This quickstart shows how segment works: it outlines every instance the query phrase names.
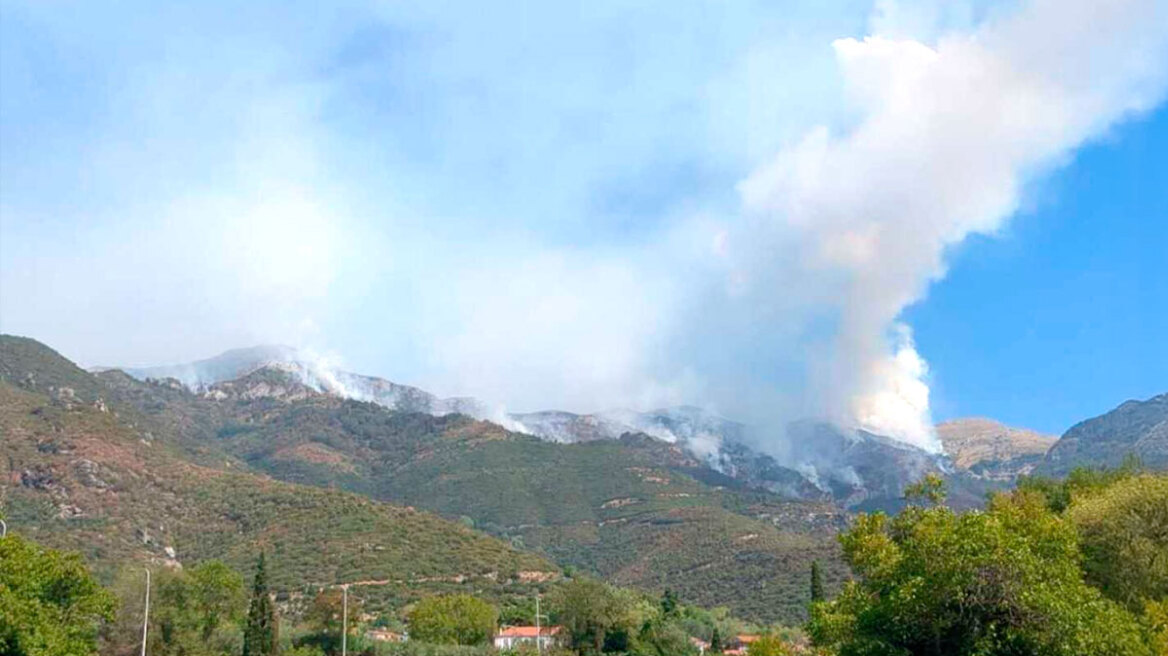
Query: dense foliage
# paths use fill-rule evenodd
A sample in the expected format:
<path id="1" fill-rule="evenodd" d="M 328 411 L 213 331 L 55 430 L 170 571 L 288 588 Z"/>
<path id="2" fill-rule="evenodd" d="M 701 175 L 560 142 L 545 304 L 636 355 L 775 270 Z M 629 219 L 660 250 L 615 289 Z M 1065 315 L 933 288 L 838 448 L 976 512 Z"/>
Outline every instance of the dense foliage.
<path id="1" fill-rule="evenodd" d="M 100 623 L 113 617 L 114 601 L 112 595 L 97 584 L 84 565 L 79 555 L 44 548 L 11 533 L 0 540 L 0 654 L 7 656 L 55 656 L 66 654 L 81 656 L 95 653 L 95 640 Z"/>
<path id="2" fill-rule="evenodd" d="M 564 627 L 569 646 L 581 654 L 617 653 L 644 656 L 680 656 L 699 653 L 691 637 L 711 639 L 720 645 L 722 633 L 732 634 L 742 627 L 723 612 L 711 612 L 685 605 L 669 590 L 657 603 L 630 590 L 617 588 L 593 579 L 577 578 L 555 589 L 549 599 L 552 621 Z"/>
<path id="3" fill-rule="evenodd" d="M 608 650 L 614 651 L 627 646 L 629 633 L 636 628 L 637 620 L 635 602 L 628 594 L 597 580 L 578 578 L 557 589 L 550 600 L 558 622 L 566 631 L 572 647 L 595 654 Z"/>
<path id="4" fill-rule="evenodd" d="M 1068 516 L 1078 530 L 1084 559 L 1083 568 L 1088 581 L 1100 588 L 1105 594 L 1135 610 L 1142 608 L 1146 600 L 1168 600 L 1168 476 L 1156 476 L 1145 474 L 1124 479 L 1097 493 L 1084 495 L 1070 506 Z"/>
<path id="5" fill-rule="evenodd" d="M 606 441 L 567 445 L 550 443 L 462 417 L 395 413 L 371 404 L 316 399 L 287 405 L 257 402 L 235 405 L 236 420 L 217 443 L 255 468 L 285 480 L 340 488 L 433 511 L 510 540 L 513 546 L 534 550 L 619 584 L 655 589 L 672 585 L 689 598 L 711 605 L 724 604 L 751 618 L 802 620 L 808 592 L 804 576 L 812 557 L 824 563 L 825 582 L 833 588 L 845 575 L 830 530 L 783 531 L 757 515 L 805 517 L 813 505 L 780 503 L 774 495 L 703 483 L 688 474 L 684 466 L 669 466 L 672 459 L 686 459 L 652 444 Z M 170 404 L 181 410 L 181 397 Z"/>
<path id="6" fill-rule="evenodd" d="M 415 639 L 435 644 L 466 645 L 484 644 L 490 640 L 496 628 L 498 615 L 497 610 L 485 601 L 463 594 L 431 597 L 418 602 L 408 616 L 411 634 Z"/>
<path id="7" fill-rule="evenodd" d="M 346 595 L 344 589 L 332 588 L 319 591 L 304 615 L 302 625 L 304 633 L 292 642 L 299 648 L 314 648 L 325 654 L 341 654 L 343 645 L 342 631 L 349 642 L 357 635 L 364 609 L 363 600 L 357 595 Z"/>
<path id="8" fill-rule="evenodd" d="M 774 635 L 768 634 L 749 644 L 747 651 L 748 656 L 794 656 L 795 653 L 787 642 Z"/>
<path id="9" fill-rule="evenodd" d="M 859 516 L 851 530 L 841 536 L 845 556 L 859 579 L 847 585 L 835 600 L 814 605 L 809 630 L 815 643 L 843 656 L 886 655 L 958 656 L 1028 654 L 1059 656 L 1153 655 L 1154 623 L 1150 612 L 1144 621 L 1084 581 L 1084 566 L 1091 579 L 1107 583 L 1116 598 L 1133 601 L 1145 593 L 1162 594 L 1154 576 L 1150 589 L 1141 589 L 1124 574 L 1168 556 L 1168 542 L 1156 523 L 1144 534 L 1134 527 L 1146 518 L 1162 522 L 1164 477 L 1118 477 L 1108 477 L 1098 485 L 1076 485 L 1063 502 L 1060 487 L 1044 483 L 992 498 L 985 510 L 959 514 L 939 504 L 944 491 L 932 480 L 908 491 L 926 505 L 911 505 L 893 519 L 881 513 Z M 1058 507 L 1070 508 L 1068 517 L 1052 510 Z M 1073 489 L 1092 491 L 1078 498 Z"/>
<path id="10" fill-rule="evenodd" d="M 217 561 L 206 561 L 185 569 L 153 568 L 146 649 L 155 656 L 210 656 L 243 655 L 326 656 L 340 653 L 342 630 L 348 634 L 348 652 L 362 656 L 470 656 L 489 653 L 489 643 L 498 627 L 499 610 L 488 601 L 465 594 L 431 596 L 404 608 L 406 623 L 394 629 L 411 633 L 409 644 L 381 643 L 366 638 L 365 630 L 394 622 L 382 616 L 371 622 L 359 594 L 348 594 L 348 624 L 342 629 L 343 605 L 339 588 L 323 588 L 306 605 L 284 605 L 290 616 L 280 619 L 267 576 L 270 559 L 260 555 L 249 593 L 238 572 Z M 78 557 L 41 548 L 16 535 L 0 542 L 0 654 L 16 656 L 101 653 L 113 656 L 133 656 L 139 653 L 147 582 L 144 569 L 126 566 L 114 580 L 112 595 L 96 584 Z M 669 591 L 660 600 L 591 579 L 577 578 L 548 585 L 545 622 L 565 625 L 567 644 L 580 653 L 610 653 L 634 656 L 683 656 L 696 653 L 692 636 L 736 635 L 745 627 L 724 609 L 709 611 L 684 604 L 679 596 Z M 523 605 L 508 612 L 527 624 L 534 609 Z M 548 653 L 568 653 L 557 647 Z"/>
<path id="11" fill-rule="evenodd" d="M 220 561 L 208 561 L 183 570 L 157 569 L 152 572 L 151 593 L 151 608 L 148 631 L 148 652 L 152 654 L 182 654 L 188 656 L 211 656 L 228 653 L 239 653 L 241 645 L 240 621 L 247 606 L 243 577 Z M 103 630 L 102 653 L 130 656 L 138 654 L 140 649 L 145 598 L 145 573 L 141 568 L 127 567 L 119 574 L 112 587 L 119 606 L 115 621 Z"/>

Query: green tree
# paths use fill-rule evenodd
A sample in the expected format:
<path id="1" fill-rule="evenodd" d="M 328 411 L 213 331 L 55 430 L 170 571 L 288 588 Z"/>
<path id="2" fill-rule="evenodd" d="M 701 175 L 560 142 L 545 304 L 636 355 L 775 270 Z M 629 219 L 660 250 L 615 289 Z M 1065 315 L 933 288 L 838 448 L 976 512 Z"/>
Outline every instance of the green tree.
<path id="1" fill-rule="evenodd" d="M 524 596 L 507 599 L 499 610 L 499 621 L 501 625 L 526 625 L 535 623 L 536 608 L 535 597 Z"/>
<path id="2" fill-rule="evenodd" d="M 140 653 L 145 589 L 145 574 L 141 566 L 127 564 L 120 569 L 109 590 L 114 594 L 116 611 L 113 621 L 105 623 L 99 633 L 99 652 L 116 656 L 128 656 Z M 157 633 L 157 612 L 151 612 L 151 636 Z M 157 653 L 152 645 L 150 653 Z M 156 589 L 152 583 L 152 589 Z"/>
<path id="3" fill-rule="evenodd" d="M 242 616 L 246 601 L 242 577 L 218 561 L 207 561 L 187 570 L 162 569 L 153 572 L 151 590 L 151 608 L 148 652 L 153 654 L 216 655 L 239 652 L 241 638 L 237 622 Z M 115 623 L 106 629 L 109 651 L 124 654 L 133 654 L 140 643 L 144 582 L 142 569 L 128 566 L 115 582 L 114 588 L 122 602 L 123 610 Z"/>
<path id="4" fill-rule="evenodd" d="M 852 529 L 840 537 L 845 557 L 860 580 L 848 583 L 835 600 L 813 605 L 808 630 L 816 645 L 836 650 L 840 656 L 892 655 L 939 656 L 1023 655 L 1062 656 L 1148 656 L 1151 652 L 1136 618 L 1083 582 L 1079 567 L 1077 537 L 1073 525 L 1049 510 L 1044 496 L 1028 492 L 993 497 L 986 510 L 958 514 L 945 507 L 909 506 L 891 521 L 884 513 L 858 515 Z"/>
<path id="5" fill-rule="evenodd" d="M 904 497 L 910 504 L 919 504 L 923 502 L 927 502 L 932 505 L 938 505 L 943 504 L 947 496 L 947 492 L 943 478 L 938 473 L 928 473 L 921 480 L 908 486 L 904 491 Z"/>
<path id="6" fill-rule="evenodd" d="M 346 616 L 344 595 L 342 589 L 332 588 L 319 591 L 305 614 L 304 621 L 308 628 L 308 634 L 296 641 L 298 646 L 315 646 L 327 654 L 341 653 L 341 644 L 342 624 Z M 346 630 L 349 635 L 353 635 L 360 622 L 360 617 L 363 613 L 363 605 L 359 598 L 349 593 L 347 604 L 347 623 Z"/>
<path id="7" fill-rule="evenodd" d="M 825 600 L 824 591 L 820 566 L 818 560 L 813 560 L 811 565 L 810 584 L 810 597 L 812 603 L 820 602 Z"/>
<path id="8" fill-rule="evenodd" d="M 715 626 L 712 632 L 710 641 L 709 652 L 713 654 L 718 654 L 722 653 L 723 649 L 721 634 L 717 626 Z"/>
<path id="9" fill-rule="evenodd" d="M 747 650 L 748 656 L 793 656 L 794 653 L 788 644 L 778 636 L 773 634 L 767 634 L 760 637 L 756 640 L 748 645 Z"/>
<path id="10" fill-rule="evenodd" d="M 325 656 L 325 652 L 315 645 L 297 645 L 283 652 L 283 656 Z"/>
<path id="11" fill-rule="evenodd" d="M 661 609 L 663 614 L 668 617 L 676 614 L 679 606 L 679 601 L 677 596 L 671 589 L 666 589 L 661 600 Z"/>
<path id="12" fill-rule="evenodd" d="M 629 652 L 635 654 L 647 656 L 684 656 L 691 654 L 695 655 L 699 652 L 691 642 L 689 636 L 675 617 L 667 617 L 662 615 L 644 624 Z"/>
<path id="13" fill-rule="evenodd" d="M 1078 530 L 1083 559 L 1083 569 L 1088 582 L 1098 587 L 1109 597 L 1124 604 L 1134 612 L 1141 612 L 1146 600 L 1168 600 L 1168 475 L 1141 474 L 1120 479 L 1105 487 L 1076 495 L 1068 511 L 1068 516 Z"/>
<path id="14" fill-rule="evenodd" d="M 242 656 L 274 656 L 278 651 L 278 628 L 274 605 L 268 586 L 264 555 L 262 551 L 259 557 L 250 600 L 245 628 Z"/>
<path id="15" fill-rule="evenodd" d="M 412 639 L 435 644 L 464 645 L 476 645 L 485 643 L 490 640 L 497 626 L 498 613 L 494 606 L 482 600 L 465 594 L 429 597 L 418 602 L 409 614 L 410 635 Z"/>
<path id="16" fill-rule="evenodd" d="M 193 589 L 200 634 L 203 640 L 210 640 L 220 628 L 234 624 L 241 618 L 246 607 L 246 595 L 244 579 L 239 573 L 220 561 L 210 560 L 199 564 L 190 571 L 189 581 Z"/>
<path id="17" fill-rule="evenodd" d="M 584 653 L 600 654 L 614 637 L 623 642 L 627 640 L 630 608 L 626 600 L 612 587 L 602 582 L 584 578 L 575 578 L 566 584 L 556 588 L 550 596 L 551 606 L 555 612 L 555 617 L 568 633 L 572 647 Z"/>
<path id="18" fill-rule="evenodd" d="M 1153 654 L 1168 654 L 1168 597 L 1160 601 L 1150 601 L 1145 604 L 1143 621 L 1149 634 Z"/>
<path id="19" fill-rule="evenodd" d="M 10 532 L 6 538 L 0 538 L 0 654 L 7 656 L 45 656 L 70 655 L 83 656 L 96 653 L 96 641 L 99 624 L 113 617 L 114 598 L 94 581 L 78 554 L 62 552 L 42 547 Z"/>
<path id="20" fill-rule="evenodd" d="M 1143 472 L 1143 466 L 1137 457 L 1129 455 L 1118 468 L 1101 468 L 1077 467 L 1068 474 L 1065 479 L 1059 480 L 1041 476 L 1022 476 L 1017 482 L 1016 489 L 1039 493 L 1046 501 L 1048 506 L 1052 511 L 1060 513 L 1068 509 L 1075 498 L 1084 497 L 1101 491 L 1120 481 L 1130 478 Z"/>

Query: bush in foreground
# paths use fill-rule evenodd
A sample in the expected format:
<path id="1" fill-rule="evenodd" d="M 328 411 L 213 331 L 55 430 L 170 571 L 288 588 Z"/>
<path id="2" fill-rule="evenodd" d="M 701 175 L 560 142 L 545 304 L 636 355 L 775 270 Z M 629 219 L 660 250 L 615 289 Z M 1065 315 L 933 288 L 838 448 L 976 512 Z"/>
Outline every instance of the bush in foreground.
<path id="1" fill-rule="evenodd" d="M 99 624 L 112 619 L 115 603 L 112 595 L 96 583 L 78 555 L 41 547 L 16 535 L 10 534 L 0 540 L 0 653 L 9 656 L 53 656 L 64 654 L 83 656 L 96 653 L 96 640 Z"/>
<path id="2" fill-rule="evenodd" d="M 980 655 L 1103 656 L 1153 656 L 1148 630 L 1135 616 L 1083 581 L 1077 533 L 1074 524 L 1051 510 L 1042 494 L 1025 491 L 993 498 L 986 510 L 958 514 L 943 506 L 910 506 L 891 520 L 882 513 L 858 516 L 853 528 L 841 537 L 845 557 L 860 580 L 849 583 L 834 601 L 814 604 L 808 628 L 814 643 L 844 656 L 976 656 Z M 940 502 L 932 485 L 920 497 Z"/>

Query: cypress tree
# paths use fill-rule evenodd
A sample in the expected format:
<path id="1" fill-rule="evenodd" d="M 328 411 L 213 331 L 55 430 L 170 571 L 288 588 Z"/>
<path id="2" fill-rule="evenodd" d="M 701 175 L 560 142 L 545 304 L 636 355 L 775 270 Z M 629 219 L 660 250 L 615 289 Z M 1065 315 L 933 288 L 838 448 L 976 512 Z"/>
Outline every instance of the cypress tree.
<path id="1" fill-rule="evenodd" d="M 713 654 L 720 654 L 723 650 L 722 641 L 719 629 L 715 626 L 712 633 L 710 643 L 709 651 Z"/>
<path id="2" fill-rule="evenodd" d="M 826 600 L 825 599 L 820 567 L 817 560 L 813 560 L 811 568 L 811 580 L 810 585 L 811 599 L 812 603 Z"/>
<path id="3" fill-rule="evenodd" d="M 676 614 L 679 604 L 677 596 L 672 590 L 666 589 L 661 601 L 661 606 L 664 616 L 671 617 Z"/>
<path id="4" fill-rule="evenodd" d="M 268 588 L 264 554 L 260 553 L 250 601 L 244 637 L 242 656 L 275 656 L 278 650 L 277 629 L 275 610 Z"/>

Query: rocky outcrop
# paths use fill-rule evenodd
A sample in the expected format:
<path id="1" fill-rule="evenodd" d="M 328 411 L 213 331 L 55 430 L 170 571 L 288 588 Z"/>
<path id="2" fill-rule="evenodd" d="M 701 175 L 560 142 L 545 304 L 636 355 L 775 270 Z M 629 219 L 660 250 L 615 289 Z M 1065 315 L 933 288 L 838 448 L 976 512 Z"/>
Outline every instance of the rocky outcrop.
<path id="1" fill-rule="evenodd" d="M 287 402 L 299 401 L 321 393 L 303 381 L 296 370 L 287 366 L 267 365 L 238 379 L 218 383 L 205 389 L 201 394 L 206 398 L 217 400 L 236 399 L 245 400 L 272 399 Z"/>
<path id="2" fill-rule="evenodd" d="M 73 462 L 72 466 L 75 479 L 84 486 L 101 490 L 111 489 L 120 479 L 119 475 L 103 465 L 87 459 L 80 459 Z"/>

